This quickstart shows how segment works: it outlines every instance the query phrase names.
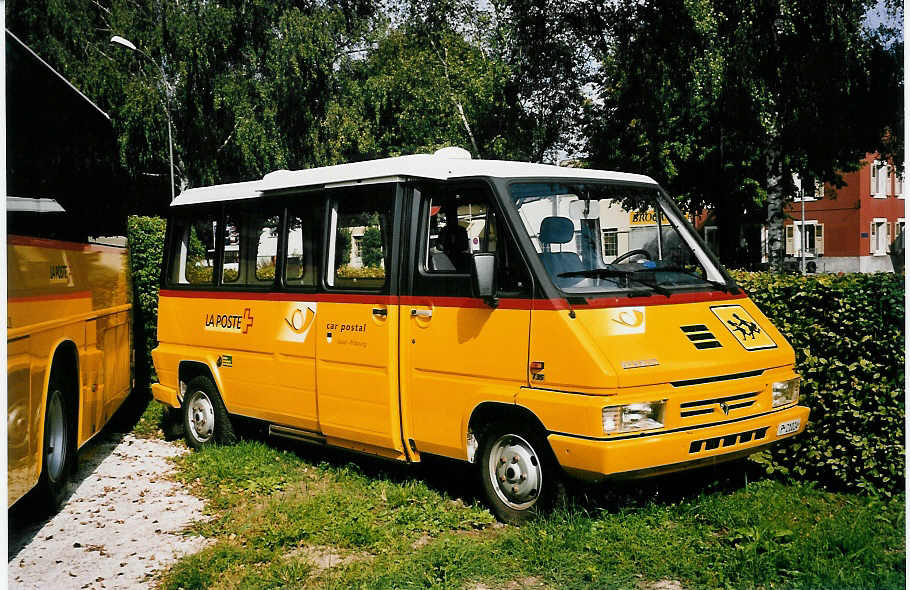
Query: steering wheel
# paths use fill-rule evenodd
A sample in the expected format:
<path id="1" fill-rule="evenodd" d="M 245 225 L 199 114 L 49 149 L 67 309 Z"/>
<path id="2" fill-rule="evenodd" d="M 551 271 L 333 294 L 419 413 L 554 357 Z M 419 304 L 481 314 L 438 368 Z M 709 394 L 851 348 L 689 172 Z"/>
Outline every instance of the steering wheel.
<path id="1" fill-rule="evenodd" d="M 619 256 L 612 261 L 611 264 L 616 264 L 620 262 L 624 261 L 635 256 L 642 256 L 648 260 L 652 260 L 650 253 L 644 249 L 634 249 L 627 252 Z"/>

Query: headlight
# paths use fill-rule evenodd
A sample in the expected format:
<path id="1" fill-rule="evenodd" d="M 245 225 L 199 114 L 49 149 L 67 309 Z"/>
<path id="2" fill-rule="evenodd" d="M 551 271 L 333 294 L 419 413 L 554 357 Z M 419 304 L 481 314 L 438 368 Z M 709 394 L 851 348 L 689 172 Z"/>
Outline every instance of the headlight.
<path id="1" fill-rule="evenodd" d="M 604 407 L 602 411 L 603 429 L 605 433 L 611 433 L 649 430 L 663 427 L 663 417 L 666 400 L 659 401 Z"/>
<path id="2" fill-rule="evenodd" d="M 800 377 L 785 381 L 772 383 L 772 407 L 777 407 L 797 402 L 799 398 L 799 389 Z"/>

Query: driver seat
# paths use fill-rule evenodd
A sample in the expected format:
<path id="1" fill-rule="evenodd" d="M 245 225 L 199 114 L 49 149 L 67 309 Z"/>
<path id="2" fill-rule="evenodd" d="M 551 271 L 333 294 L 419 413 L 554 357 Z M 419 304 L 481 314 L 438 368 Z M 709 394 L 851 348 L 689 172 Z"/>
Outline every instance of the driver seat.
<path id="1" fill-rule="evenodd" d="M 545 246 L 539 255 L 546 269 L 554 279 L 562 284 L 578 282 L 578 278 L 559 278 L 558 274 L 584 270 L 584 266 L 578 254 L 574 252 L 553 252 L 550 247 L 554 244 L 564 244 L 570 242 L 574 237 L 574 224 L 570 218 L 558 216 L 550 216 L 543 219 L 540 227 L 539 238 L 541 244 Z"/>

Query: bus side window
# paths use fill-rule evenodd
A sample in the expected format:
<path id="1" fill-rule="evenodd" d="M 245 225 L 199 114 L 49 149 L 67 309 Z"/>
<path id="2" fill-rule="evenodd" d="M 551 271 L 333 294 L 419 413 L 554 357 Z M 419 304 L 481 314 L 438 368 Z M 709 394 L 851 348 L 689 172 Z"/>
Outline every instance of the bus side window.
<path id="1" fill-rule="evenodd" d="M 349 192 L 338 199 L 330 201 L 330 221 L 331 227 L 329 249 L 329 266 L 326 281 L 328 287 L 379 290 L 385 285 L 393 218 L 394 189 L 387 186 L 378 185 L 367 189 Z"/>
<path id="2" fill-rule="evenodd" d="M 224 246 L 222 261 L 222 284 L 237 283 L 240 275 L 240 225 L 237 214 L 229 213 L 225 215 Z"/>
<path id="3" fill-rule="evenodd" d="M 225 217 L 224 247 L 222 273 L 222 284 L 266 287 L 273 284 L 277 259 L 280 216 L 273 207 L 260 207 L 253 209 L 244 208 L 236 212 L 228 212 Z"/>
<path id="4" fill-rule="evenodd" d="M 213 284 L 215 248 L 216 218 L 213 214 L 205 213 L 178 220 L 176 234 L 179 238 L 175 242 L 175 251 L 171 258 L 171 265 L 170 279 L 173 284 L 190 284 L 209 285 Z"/>
<path id="5" fill-rule="evenodd" d="M 423 260 L 421 270 L 429 275 L 466 274 L 471 273 L 472 255 L 478 253 L 496 253 L 497 282 L 500 292 L 510 296 L 526 296 L 529 292 L 530 281 L 525 264 L 491 204 L 489 193 L 485 187 L 469 185 L 448 190 L 447 192 L 427 193 L 424 206 L 427 213 L 425 241 L 422 245 Z"/>
<path id="6" fill-rule="evenodd" d="M 285 272 L 285 283 L 290 286 L 306 286 L 311 287 L 316 285 L 317 269 L 317 246 L 320 242 L 322 213 L 324 210 L 322 206 L 317 206 L 307 203 L 288 208 L 287 225 L 287 242 Z"/>

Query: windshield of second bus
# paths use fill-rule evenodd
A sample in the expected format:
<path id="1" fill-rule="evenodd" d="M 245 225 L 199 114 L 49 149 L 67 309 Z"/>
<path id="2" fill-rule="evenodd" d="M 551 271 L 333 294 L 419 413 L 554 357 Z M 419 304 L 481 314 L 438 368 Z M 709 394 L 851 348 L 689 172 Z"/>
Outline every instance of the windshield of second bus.
<path id="1" fill-rule="evenodd" d="M 556 286 L 567 293 L 625 292 L 631 294 L 669 293 L 685 290 L 728 289 L 726 277 L 716 268 L 695 239 L 685 220 L 666 202 L 658 188 L 596 183 L 556 183 L 536 182 L 511 184 L 511 195 L 524 225 L 545 268 Z"/>

